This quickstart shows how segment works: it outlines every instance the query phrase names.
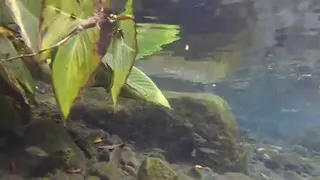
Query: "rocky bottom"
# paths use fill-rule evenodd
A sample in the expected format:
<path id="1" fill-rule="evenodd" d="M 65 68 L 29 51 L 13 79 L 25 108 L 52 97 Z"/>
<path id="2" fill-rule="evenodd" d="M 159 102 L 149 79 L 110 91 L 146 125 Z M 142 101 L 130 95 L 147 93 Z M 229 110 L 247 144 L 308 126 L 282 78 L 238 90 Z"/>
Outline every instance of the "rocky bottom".
<path id="1" fill-rule="evenodd" d="M 33 113 L 33 119 L 31 123 L 15 133 L 7 131 L 0 134 L 0 179 L 7 180 L 23 179 L 34 180 L 125 180 L 273 180 L 320 180 L 320 153 L 317 153 L 318 141 L 311 141 L 314 145 L 312 150 L 301 146 L 308 134 L 295 141 L 287 142 L 272 140 L 253 140 L 250 136 L 241 137 L 237 135 L 235 122 L 222 99 L 212 96 L 210 102 L 194 98 L 178 97 L 168 98 L 174 110 L 168 111 L 160 107 L 129 100 L 123 101 L 124 107 L 114 114 L 111 103 L 103 99 L 103 95 L 96 89 L 84 96 L 85 103 L 75 107 L 70 120 L 65 125 L 61 120 L 57 106 L 49 100 L 42 101 L 40 105 Z M 206 95 L 205 99 L 210 99 Z"/>
<path id="2" fill-rule="evenodd" d="M 19 151 L 9 151 L 18 146 L 9 142 L 3 142 L 1 145 L 7 148 L 0 156 L 1 169 L 0 170 L 1 179 L 6 180 L 32 179 L 35 180 L 49 179 L 58 180 L 79 180 L 83 179 L 94 180 L 104 179 L 117 180 L 215 180 L 249 180 L 253 179 L 262 180 L 315 180 L 320 179 L 320 156 L 299 145 L 295 145 L 290 147 L 282 147 L 278 145 L 273 145 L 267 142 L 246 145 L 252 150 L 250 161 L 249 171 L 247 174 L 234 172 L 226 172 L 222 174 L 216 173 L 210 168 L 188 162 L 170 163 L 166 160 L 165 150 L 157 148 L 144 149 L 143 151 L 135 149 L 134 144 L 127 142 L 126 143 L 118 136 L 114 134 L 110 134 L 99 128 L 89 127 L 82 122 L 68 122 L 66 130 L 58 121 L 40 120 L 33 123 L 26 131 L 24 138 L 24 149 Z M 59 138 L 50 133 L 59 133 Z M 275 144 L 285 144 L 282 141 Z M 86 158 L 91 160 L 86 162 Z M 39 130 L 38 126 L 43 127 Z M 35 144 L 39 146 L 32 146 Z"/>

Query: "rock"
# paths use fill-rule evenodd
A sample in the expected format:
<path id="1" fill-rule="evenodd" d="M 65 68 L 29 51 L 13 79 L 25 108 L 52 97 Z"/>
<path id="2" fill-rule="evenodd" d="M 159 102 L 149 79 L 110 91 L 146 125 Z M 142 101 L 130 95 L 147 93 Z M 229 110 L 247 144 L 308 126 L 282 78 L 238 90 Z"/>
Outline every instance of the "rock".
<path id="1" fill-rule="evenodd" d="M 89 180 L 101 180 L 101 178 L 96 176 L 90 176 L 86 179 Z"/>
<path id="2" fill-rule="evenodd" d="M 304 180 L 307 178 L 305 177 L 301 176 L 296 173 L 291 171 L 288 171 L 284 173 L 284 178 L 290 180 Z M 308 178 L 309 180 L 310 178 L 311 177 Z"/>
<path id="3" fill-rule="evenodd" d="M 146 149 L 141 153 L 144 155 L 150 157 L 160 158 L 160 159 L 165 161 L 166 159 L 165 155 L 166 153 L 167 152 L 159 148 L 149 148 L 151 149 Z"/>
<path id="4" fill-rule="evenodd" d="M 187 173 L 187 175 L 196 179 L 203 179 L 216 176 L 217 174 L 213 172 L 210 168 L 206 167 L 201 167 L 203 166 L 195 165 L 197 166 L 193 166 Z"/>
<path id="5" fill-rule="evenodd" d="M 316 165 L 314 165 L 313 168 L 312 172 L 309 174 L 312 175 L 314 177 L 320 177 L 320 165 L 318 164 Z"/>
<path id="6" fill-rule="evenodd" d="M 84 177 L 80 174 L 68 174 L 61 171 L 57 171 L 54 173 L 50 173 L 47 178 L 51 180 L 84 180 Z"/>
<path id="7" fill-rule="evenodd" d="M 97 125 L 112 134 L 117 134 L 125 141 L 133 141 L 136 148 L 141 149 L 160 148 L 164 150 L 166 158 L 171 161 L 190 159 L 194 158 L 196 163 L 208 166 L 217 172 L 237 171 L 242 172 L 246 172 L 247 154 L 237 142 L 236 123 L 234 118 L 226 102 L 221 98 L 217 96 L 208 94 L 195 94 L 189 93 L 181 94 L 169 92 L 166 93 L 172 106 L 172 110 L 146 102 L 142 102 L 125 98 L 119 98 L 117 113 L 114 114 L 113 104 L 109 95 L 102 88 L 91 88 L 84 93 L 84 104 L 77 104 L 74 108 L 71 117 L 74 119 L 84 119 L 88 123 Z M 202 149 L 210 149 L 215 150 L 217 154 L 207 152 L 203 153 Z M 193 158 L 193 151 L 200 152 Z"/>
<path id="8" fill-rule="evenodd" d="M 285 180 L 282 176 L 282 175 L 266 167 L 265 166 L 263 162 L 258 161 L 256 164 L 252 164 L 250 168 L 249 175 L 251 177 L 257 180 Z"/>
<path id="9" fill-rule="evenodd" d="M 213 178 L 203 179 L 206 180 L 255 180 L 250 177 L 246 175 L 239 173 L 225 173 L 227 174 L 219 175 L 218 175 Z"/>
<path id="10" fill-rule="evenodd" d="M 298 144 L 309 149 L 310 150 L 317 151 L 315 152 L 320 152 L 320 131 L 319 133 L 320 124 L 314 124 L 312 125 L 311 125 L 307 128 L 301 133 L 296 137 L 293 139 L 293 143 L 296 144 Z"/>
<path id="11" fill-rule="evenodd" d="M 92 171 L 91 169 L 91 174 L 95 175 L 103 179 L 117 180 L 120 179 L 120 170 L 116 164 L 109 163 L 105 162 L 100 162 L 93 165 Z"/>
<path id="12" fill-rule="evenodd" d="M 134 168 L 134 169 L 138 169 L 138 168 L 140 164 L 136 157 L 136 153 L 131 150 L 131 149 L 127 147 L 123 149 L 121 153 L 121 162 L 122 160 L 123 164 L 128 165 Z"/>
<path id="13" fill-rule="evenodd" d="M 175 180 L 177 173 L 172 169 L 165 163 L 160 159 L 158 158 L 153 158 L 149 157 L 145 159 L 141 165 L 138 172 L 138 179 L 141 180 L 156 180 L 154 179 L 161 180 Z"/>
<path id="14" fill-rule="evenodd" d="M 86 157 L 90 159 L 98 156 L 98 153 L 93 142 L 97 138 L 105 139 L 109 138 L 108 134 L 103 131 L 104 130 L 98 129 L 89 129 L 82 121 L 78 122 L 67 123 L 67 130 L 76 144 L 84 153 Z"/>
<path id="15" fill-rule="evenodd" d="M 36 147 L 41 149 L 49 155 L 49 157 L 42 161 L 34 167 L 34 172 L 38 175 L 43 175 L 43 173 L 56 169 L 61 169 L 65 171 L 68 171 L 72 169 L 76 169 L 85 170 L 87 160 L 84 154 L 74 142 L 67 132 L 63 127 L 52 120 L 38 120 L 40 121 L 35 121 L 28 126 L 24 133 L 25 142 L 27 147 Z"/>
<path id="16" fill-rule="evenodd" d="M 308 149 L 302 146 L 298 145 L 293 145 L 291 149 L 292 149 L 292 151 L 303 157 L 308 158 L 310 158 L 311 154 Z"/>
<path id="17" fill-rule="evenodd" d="M 268 161 L 265 162 L 266 167 L 276 170 L 277 169 L 283 169 L 293 171 L 306 173 L 310 173 L 312 170 L 312 168 L 309 163 L 308 159 L 303 158 L 294 153 L 285 153 L 277 155 L 271 157 Z"/>
<path id="18" fill-rule="evenodd" d="M 3 174 L 5 175 L 1 175 L 0 178 L 0 180 L 23 180 L 25 179 L 17 175 Z"/>

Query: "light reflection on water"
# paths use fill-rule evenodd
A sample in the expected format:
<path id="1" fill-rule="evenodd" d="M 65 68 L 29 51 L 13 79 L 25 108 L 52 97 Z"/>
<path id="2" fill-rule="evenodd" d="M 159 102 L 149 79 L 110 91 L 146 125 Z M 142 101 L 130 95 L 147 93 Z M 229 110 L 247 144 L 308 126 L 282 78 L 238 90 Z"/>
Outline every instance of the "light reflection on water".
<path id="1" fill-rule="evenodd" d="M 178 9 L 177 14 L 174 18 L 170 8 L 160 14 L 156 9 L 153 15 L 158 16 L 157 20 L 163 23 L 175 23 L 181 25 L 180 40 L 166 46 L 162 52 L 138 61 L 137 65 L 153 78 L 162 89 L 180 91 L 206 91 L 213 92 L 225 98 L 229 103 L 241 124 L 253 129 L 259 129 L 257 121 L 263 126 L 268 125 L 270 130 L 275 127 L 279 129 L 280 133 L 295 132 L 310 123 L 319 122 L 320 114 L 318 110 L 320 100 L 319 95 L 320 74 L 319 69 L 320 46 L 319 30 L 320 24 L 318 11 L 314 11 L 318 6 L 311 1 L 259 0 L 253 2 L 242 0 L 236 1 L 223 1 L 220 5 L 206 4 L 205 6 L 187 5 Z M 274 133 L 265 128 L 266 134 Z M 192 13 L 186 14 L 194 6 Z M 145 12 L 139 12 L 140 18 Z M 207 4 L 207 1 L 200 1 Z"/>

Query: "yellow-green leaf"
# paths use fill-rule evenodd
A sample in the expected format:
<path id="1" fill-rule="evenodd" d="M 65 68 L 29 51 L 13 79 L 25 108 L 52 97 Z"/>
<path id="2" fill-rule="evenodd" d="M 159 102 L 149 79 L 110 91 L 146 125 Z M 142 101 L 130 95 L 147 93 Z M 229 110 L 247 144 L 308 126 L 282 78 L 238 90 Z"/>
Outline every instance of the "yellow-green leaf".
<path id="1" fill-rule="evenodd" d="M 136 35 L 135 22 L 132 20 L 125 20 L 119 22 L 119 27 L 120 25 L 121 30 L 116 32 L 115 33 L 110 49 L 112 57 L 114 73 L 113 80 L 113 84 L 111 90 L 112 98 L 115 106 L 116 106 L 118 97 L 120 92 L 128 77 L 133 65 L 134 64 L 137 52 L 136 47 Z M 122 13 L 122 15 L 133 15 L 132 8 L 132 0 L 128 0 L 126 5 L 125 12 Z"/>
<path id="2" fill-rule="evenodd" d="M 161 91 L 149 77 L 136 67 L 133 67 L 131 72 L 127 81 L 127 85 L 129 85 L 129 88 L 140 94 L 141 97 L 147 101 L 153 102 L 153 103 L 165 106 L 166 107 L 170 108 L 169 102 L 168 102 L 166 98 L 162 93 Z"/>
<path id="3" fill-rule="evenodd" d="M 22 36 L 27 46 L 34 52 L 38 52 L 38 33 L 39 21 L 38 19 L 40 15 L 40 5 L 41 1 L 39 0 L 6 0 L 7 4 L 7 6 L 11 9 L 15 23 L 20 27 L 21 33 Z"/>
<path id="4" fill-rule="evenodd" d="M 93 75 L 97 68 L 100 63 L 100 57 L 97 53 L 97 48 L 95 42 L 99 41 L 99 32 L 96 27 L 95 29 L 90 29 L 80 33 L 75 37 L 69 40 L 65 45 L 61 46 L 56 54 L 53 62 L 52 73 L 52 79 L 56 97 L 59 104 L 62 112 L 65 118 L 67 118 L 74 101 L 77 97 L 81 89 L 86 85 L 89 80 Z"/>
<path id="5" fill-rule="evenodd" d="M 178 35 L 180 31 L 180 27 L 178 25 L 156 24 L 141 23 L 137 24 L 137 34 L 138 52 L 137 59 L 140 59 L 146 56 L 148 56 L 162 50 L 162 46 L 168 44 L 169 44 L 180 39 Z"/>

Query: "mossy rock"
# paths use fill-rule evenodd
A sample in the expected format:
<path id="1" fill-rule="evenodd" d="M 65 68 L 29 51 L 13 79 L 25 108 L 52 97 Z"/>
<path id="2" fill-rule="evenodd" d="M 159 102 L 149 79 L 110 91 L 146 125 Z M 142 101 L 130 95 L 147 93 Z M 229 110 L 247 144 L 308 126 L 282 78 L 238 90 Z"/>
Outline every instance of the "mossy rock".
<path id="1" fill-rule="evenodd" d="M 167 108 L 149 103 L 126 98 L 119 98 L 118 105 L 114 111 L 111 97 L 101 88 L 91 88 L 83 94 L 83 103 L 77 103 L 71 114 L 72 119 L 83 119 L 89 124 L 97 125 L 112 134 L 116 134 L 126 141 L 135 141 L 135 146 L 139 149 L 160 148 L 166 151 L 165 155 L 167 160 L 194 159 L 192 152 L 197 151 L 195 159 L 196 163 L 211 167 L 215 172 L 239 171 L 243 172 L 246 168 L 246 154 L 242 149 L 238 147 L 237 140 L 236 125 L 235 120 L 226 102 L 221 98 L 211 94 L 211 99 L 206 96 L 192 95 L 186 96 L 167 92 L 168 99 L 172 107 L 171 110 Z M 200 148 L 215 149 L 216 153 L 199 152 Z"/>
<path id="2" fill-rule="evenodd" d="M 176 180 L 177 175 L 175 171 L 171 168 L 164 162 L 161 159 L 157 158 L 153 158 L 149 157 L 145 159 L 141 165 L 138 172 L 138 180 Z"/>
<path id="3" fill-rule="evenodd" d="M 205 111 L 209 111 L 217 113 L 220 115 L 219 119 L 224 123 L 225 123 L 230 130 L 231 132 L 235 132 L 237 128 L 237 123 L 235 118 L 231 111 L 229 106 L 227 102 L 221 97 L 217 95 L 210 93 L 195 93 L 181 92 L 165 91 L 164 93 L 166 97 L 170 99 L 171 101 L 174 99 L 186 99 L 190 98 L 193 100 L 199 100 L 203 103 L 204 103 L 207 108 Z M 184 113 L 191 113 L 186 111 L 185 111 Z M 180 106 L 182 113 L 183 111 L 181 107 Z"/>

